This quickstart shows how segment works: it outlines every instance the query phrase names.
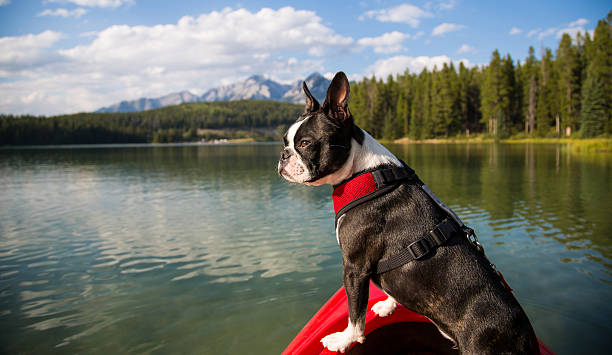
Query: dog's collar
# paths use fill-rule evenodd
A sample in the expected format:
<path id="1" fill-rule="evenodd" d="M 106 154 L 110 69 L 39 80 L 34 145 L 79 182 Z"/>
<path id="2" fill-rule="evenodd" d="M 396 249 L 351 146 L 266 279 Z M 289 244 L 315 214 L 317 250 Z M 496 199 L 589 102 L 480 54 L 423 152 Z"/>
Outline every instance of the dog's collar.
<path id="1" fill-rule="evenodd" d="M 335 186 L 332 195 L 334 205 L 334 209 L 337 221 L 344 213 L 360 204 L 364 203 L 387 193 L 396 188 L 401 182 L 408 181 L 422 185 L 422 183 L 418 178 L 413 169 L 404 164 L 401 166 L 381 167 L 381 168 L 359 172 L 348 179 Z"/>

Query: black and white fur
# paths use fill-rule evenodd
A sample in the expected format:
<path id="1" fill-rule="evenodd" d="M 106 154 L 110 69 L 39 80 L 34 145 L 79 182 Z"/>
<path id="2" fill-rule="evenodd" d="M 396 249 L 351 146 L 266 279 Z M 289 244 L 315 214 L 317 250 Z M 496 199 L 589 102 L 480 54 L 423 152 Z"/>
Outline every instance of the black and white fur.
<path id="1" fill-rule="evenodd" d="M 345 331 L 328 335 L 321 340 L 328 350 L 344 352 L 354 342 L 364 342 L 364 327 L 368 301 L 368 286 L 370 279 L 390 297 L 376 304 L 371 309 L 381 317 L 391 314 L 398 303 L 431 319 L 443 335 L 453 340 L 461 352 L 466 354 L 539 353 L 537 340 L 528 318 L 512 294 L 506 290 L 485 258 L 465 238 L 455 237 L 423 258 L 379 275 L 372 273 L 379 261 L 387 258 L 427 233 L 447 216 L 418 185 L 403 184 L 388 194 L 349 210 L 337 221 L 336 234 L 343 255 L 343 283 L 347 294 L 349 309 L 349 322 Z M 350 87 L 345 74 L 339 71 L 332 81 L 323 106 L 311 95 L 305 83 L 306 110 L 288 130 L 284 138 L 284 146 L 278 166 L 279 175 L 290 181 L 310 185 L 337 184 L 357 173 L 382 167 L 401 166 L 400 161 L 372 137 L 354 124 L 348 105 Z"/>

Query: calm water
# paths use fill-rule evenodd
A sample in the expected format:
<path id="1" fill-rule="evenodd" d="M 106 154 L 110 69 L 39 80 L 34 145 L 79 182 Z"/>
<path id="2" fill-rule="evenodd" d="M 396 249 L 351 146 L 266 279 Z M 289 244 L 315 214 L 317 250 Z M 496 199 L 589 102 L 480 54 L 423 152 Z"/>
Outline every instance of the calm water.
<path id="1" fill-rule="evenodd" d="M 341 260 L 334 234 L 330 187 L 311 188 L 287 183 L 276 175 L 277 144 L 259 145 L 106 147 L 0 150 L 0 353 L 92 353 L 279 354 L 317 309 L 337 290 L 341 283 Z M 420 145 L 390 146 L 394 152 L 416 169 L 422 179 L 478 233 L 490 258 L 504 274 L 528 314 L 539 337 L 560 354 L 610 352 L 612 327 L 612 158 L 608 155 L 577 155 L 558 145 Z"/>

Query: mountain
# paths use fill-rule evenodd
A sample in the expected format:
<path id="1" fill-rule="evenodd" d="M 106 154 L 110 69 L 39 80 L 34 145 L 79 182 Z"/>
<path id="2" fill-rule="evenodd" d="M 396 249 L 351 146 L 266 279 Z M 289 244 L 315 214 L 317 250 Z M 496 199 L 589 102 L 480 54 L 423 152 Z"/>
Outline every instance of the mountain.
<path id="1" fill-rule="evenodd" d="M 272 80 L 267 79 L 259 75 L 254 75 L 242 82 L 237 83 L 209 90 L 200 99 L 205 102 L 218 101 L 253 100 L 280 100 L 285 92 L 290 89 L 289 85 L 280 84 Z"/>
<path id="2" fill-rule="evenodd" d="M 305 103 L 301 79 L 293 85 L 282 84 L 259 75 L 254 75 L 241 82 L 215 88 L 209 90 L 201 96 L 197 96 L 187 91 L 173 93 L 157 98 L 141 98 L 137 100 L 125 101 L 106 107 L 101 108 L 94 112 L 139 112 L 167 106 L 193 102 L 203 102 L 249 100 L 268 100 L 283 101 L 295 103 Z M 305 79 L 312 94 L 321 102 L 325 97 L 330 81 L 320 74 L 315 72 Z"/>
<path id="3" fill-rule="evenodd" d="M 327 79 L 318 73 L 315 72 L 306 78 L 305 80 L 312 95 L 322 104 L 324 100 L 331 81 Z M 286 92 L 284 94 L 281 100 L 290 102 L 295 103 L 305 103 L 305 96 L 302 87 L 302 81 L 298 80 L 292 88 Z"/>
<path id="4" fill-rule="evenodd" d="M 102 108 L 94 112 L 101 113 L 130 112 L 144 111 L 167 106 L 200 101 L 199 97 L 187 91 L 183 91 L 178 93 L 173 93 L 157 98 L 151 99 L 145 98 L 141 98 L 137 100 L 127 101 L 122 101 L 111 106 Z"/>

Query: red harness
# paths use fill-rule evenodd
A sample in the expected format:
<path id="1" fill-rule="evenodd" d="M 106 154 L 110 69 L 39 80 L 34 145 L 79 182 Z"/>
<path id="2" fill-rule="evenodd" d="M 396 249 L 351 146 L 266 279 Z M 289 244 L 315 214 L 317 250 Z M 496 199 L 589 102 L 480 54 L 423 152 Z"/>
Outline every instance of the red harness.
<path id="1" fill-rule="evenodd" d="M 404 165 L 400 167 L 395 167 L 362 172 L 354 176 L 335 186 L 332 195 L 336 217 L 336 221 L 348 210 L 360 204 L 371 200 L 389 192 L 404 182 L 414 183 L 422 186 L 423 184 L 418 178 L 412 169 Z"/>
<path id="2" fill-rule="evenodd" d="M 351 202 L 378 190 L 378 187 L 374 178 L 371 172 L 369 172 L 357 176 L 341 184 L 334 188 L 332 195 L 334 206 L 335 215 L 344 207 Z"/>
<path id="3" fill-rule="evenodd" d="M 427 234 L 408 246 L 400 252 L 385 260 L 381 260 L 373 271 L 377 274 L 381 274 L 401 266 L 411 261 L 420 259 L 426 255 L 432 250 L 442 245 L 449 239 L 458 234 L 464 234 L 468 239 L 485 258 L 494 270 L 498 274 L 503 285 L 510 291 L 513 291 L 506 282 L 501 274 L 488 259 L 473 230 L 465 225 L 453 211 L 441 201 L 435 195 L 417 176 L 413 170 L 405 164 L 402 166 L 363 172 L 356 175 L 335 186 L 332 195 L 334 206 L 336 225 L 341 216 L 352 208 L 376 198 L 391 191 L 403 183 L 410 183 L 418 185 L 441 209 L 445 211 L 448 217 L 437 225 Z"/>

